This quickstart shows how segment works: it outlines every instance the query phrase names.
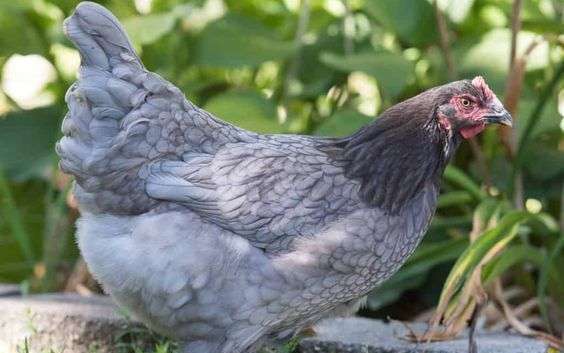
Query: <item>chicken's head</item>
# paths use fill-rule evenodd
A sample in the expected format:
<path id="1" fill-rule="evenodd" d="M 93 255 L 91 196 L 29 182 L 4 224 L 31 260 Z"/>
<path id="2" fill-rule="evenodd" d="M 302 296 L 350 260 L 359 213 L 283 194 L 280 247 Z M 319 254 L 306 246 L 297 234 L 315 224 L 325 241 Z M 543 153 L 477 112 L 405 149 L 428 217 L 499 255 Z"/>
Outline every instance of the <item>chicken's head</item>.
<path id="1" fill-rule="evenodd" d="M 487 124 L 494 123 L 510 126 L 512 125 L 512 120 L 511 116 L 481 76 L 478 76 L 472 80 L 459 81 L 455 83 L 456 87 L 447 98 L 445 103 L 438 106 L 437 115 L 440 126 L 444 129 L 452 133 L 459 133 L 463 138 L 468 139 L 473 137 L 479 133 L 485 128 Z"/>

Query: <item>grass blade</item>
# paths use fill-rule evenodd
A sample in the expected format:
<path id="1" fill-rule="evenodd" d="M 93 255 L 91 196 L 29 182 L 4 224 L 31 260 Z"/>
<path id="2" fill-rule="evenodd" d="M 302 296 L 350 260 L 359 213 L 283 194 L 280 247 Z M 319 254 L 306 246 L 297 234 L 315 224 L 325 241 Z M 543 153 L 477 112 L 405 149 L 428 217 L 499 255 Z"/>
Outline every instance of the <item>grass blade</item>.
<path id="1" fill-rule="evenodd" d="M 15 203 L 12 193 L 1 169 L 0 170 L 0 210 L 4 216 L 13 237 L 20 247 L 23 255 L 28 262 L 33 262 L 35 258 L 29 234 L 26 232 L 21 214 Z"/>
<path id="2" fill-rule="evenodd" d="M 509 248 L 491 262 L 485 265 L 482 274 L 482 281 L 484 285 L 491 283 L 491 281 L 497 278 L 504 273 L 510 268 L 520 263 L 527 262 L 533 263 L 537 267 L 542 267 L 544 255 L 538 248 L 523 244 L 521 245 L 516 245 Z"/>
<path id="3" fill-rule="evenodd" d="M 475 200 L 470 192 L 462 190 L 454 191 L 443 194 L 439 198 L 437 208 L 445 208 L 462 205 L 468 204 Z"/>
<path id="4" fill-rule="evenodd" d="M 546 293 L 547 283 L 548 285 L 549 274 L 553 264 L 564 248 L 564 232 L 562 232 L 560 237 L 541 268 L 537 286 L 537 296 L 538 298 L 540 311 L 544 321 L 546 322 L 548 327 L 551 328 L 549 319 L 548 318 L 548 310 L 545 299 Z"/>
<path id="5" fill-rule="evenodd" d="M 451 165 L 449 165 L 445 170 L 444 174 L 444 178 L 451 183 L 457 185 L 461 187 L 468 192 L 475 198 L 479 200 L 483 199 L 487 195 L 480 188 L 480 186 L 476 183 L 468 176 L 464 172 L 457 168 Z"/>
<path id="6" fill-rule="evenodd" d="M 445 311 L 451 299 L 460 287 L 464 279 L 482 260 L 493 247 L 505 246 L 517 233 L 517 229 L 518 225 L 533 216 L 527 212 L 519 211 L 513 211 L 504 216 L 496 227 L 486 231 L 473 242 L 464 252 L 459 258 L 453 267 L 443 287 L 440 297 L 434 320 L 437 324 Z"/>

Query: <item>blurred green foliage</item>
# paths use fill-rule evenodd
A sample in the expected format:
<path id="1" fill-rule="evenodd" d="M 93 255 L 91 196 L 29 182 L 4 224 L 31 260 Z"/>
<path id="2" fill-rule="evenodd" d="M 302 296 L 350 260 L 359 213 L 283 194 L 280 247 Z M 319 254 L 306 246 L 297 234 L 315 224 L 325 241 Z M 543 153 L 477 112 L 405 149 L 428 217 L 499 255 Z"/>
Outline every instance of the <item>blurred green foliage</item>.
<path id="1" fill-rule="evenodd" d="M 438 0 L 438 8 L 446 22 L 450 42 L 443 48 L 433 2 L 423 0 L 107 0 L 98 2 L 108 7 L 123 21 L 147 68 L 177 84 L 192 101 L 230 122 L 260 132 L 344 135 L 356 130 L 390 105 L 454 78 L 469 78 L 482 74 L 500 98 L 506 95 L 512 33 L 510 29 L 512 2 L 508 0 Z M 403 269 L 369 297 L 369 309 L 395 308 L 391 305 L 407 295 L 420 304 L 410 314 L 436 303 L 450 267 L 461 255 L 466 267 L 455 267 L 455 274 L 464 280 L 493 245 L 510 236 L 512 244 L 485 269 L 484 281 L 503 276 L 506 283 L 520 287 L 530 296 L 549 296 L 562 305 L 564 294 L 562 243 L 563 197 L 564 162 L 562 113 L 564 102 L 564 85 L 561 79 L 564 54 L 562 43 L 564 4 L 557 0 L 525 0 L 522 12 L 522 30 L 517 38 L 517 51 L 520 56 L 536 37 L 540 43 L 530 52 L 516 114 L 517 143 L 522 142 L 517 158 L 508 157 L 496 129 L 488 129 L 473 145 L 464 144 L 447 172 L 436 218 L 423 244 Z M 0 134 L 0 281 L 25 282 L 35 290 L 62 289 L 77 257 L 72 236 L 76 212 L 67 201 L 69 179 L 57 172 L 53 144 L 60 135 L 59 126 L 65 111 L 64 93 L 75 77 L 78 55 L 62 34 L 62 22 L 78 2 L 74 0 L 22 0 L 0 2 L 0 67 L 2 71 Z M 496 204 L 501 233 L 469 247 L 468 235 L 483 203 Z M 536 213 L 545 221 L 538 224 L 524 216 L 512 223 L 510 235 L 504 227 L 503 214 L 512 214 L 516 195 L 527 212 Z M 23 63 L 21 55 L 40 55 L 47 63 L 48 74 L 25 75 L 37 66 Z M 36 95 L 29 96 L 30 79 L 46 76 Z M 515 185 L 516 175 L 522 179 L 523 190 Z M 453 66 L 446 65 L 450 55 Z"/>

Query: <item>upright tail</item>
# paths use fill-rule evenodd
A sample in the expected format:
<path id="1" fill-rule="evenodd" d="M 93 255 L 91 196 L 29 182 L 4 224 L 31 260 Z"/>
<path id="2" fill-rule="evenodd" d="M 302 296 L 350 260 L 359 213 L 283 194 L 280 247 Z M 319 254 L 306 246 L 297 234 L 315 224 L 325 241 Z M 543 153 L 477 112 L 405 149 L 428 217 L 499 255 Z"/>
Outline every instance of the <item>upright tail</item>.
<path id="1" fill-rule="evenodd" d="M 64 136 L 57 145 L 57 152 L 61 159 L 60 166 L 62 170 L 76 177 L 75 194 L 83 210 L 116 214 L 136 214 L 151 210 L 158 201 L 150 198 L 145 190 L 145 186 L 152 162 L 162 160 L 179 160 L 195 152 L 211 154 L 226 142 L 238 140 L 241 130 L 219 120 L 188 102 L 178 88 L 155 74 L 145 69 L 118 20 L 105 7 L 89 2 L 82 2 L 76 9 L 72 16 L 65 21 L 65 33 L 78 49 L 82 58 L 78 81 L 71 86 L 66 95 L 69 111 L 64 120 L 62 128 Z"/>
<path id="2" fill-rule="evenodd" d="M 113 14 L 103 7 L 92 2 L 82 2 L 64 23 L 65 33 L 78 49 L 81 57 L 79 79 L 68 90 L 66 99 L 69 109 L 62 126 L 64 136 L 58 143 L 56 149 L 61 159 L 60 166 L 62 170 L 75 176 L 77 183 L 75 193 L 81 206 L 91 211 L 125 214 L 138 213 L 148 210 L 155 201 L 148 198 L 143 190 L 144 185 L 142 169 L 148 160 L 157 156 L 156 145 L 160 136 L 155 136 L 155 129 L 150 129 L 160 115 L 174 108 L 181 110 L 189 104 L 178 89 L 157 75 L 146 71 L 123 28 Z"/>
<path id="3" fill-rule="evenodd" d="M 133 68 L 144 69 L 143 64 L 134 50 L 123 28 L 115 16 L 109 11 L 102 6 L 91 2 L 82 2 L 77 7 L 73 15 L 66 20 L 64 24 L 64 31 L 68 38 L 75 44 L 81 55 L 83 67 L 92 67 L 107 71 L 111 71 L 115 67 L 121 64 L 127 64 Z"/>

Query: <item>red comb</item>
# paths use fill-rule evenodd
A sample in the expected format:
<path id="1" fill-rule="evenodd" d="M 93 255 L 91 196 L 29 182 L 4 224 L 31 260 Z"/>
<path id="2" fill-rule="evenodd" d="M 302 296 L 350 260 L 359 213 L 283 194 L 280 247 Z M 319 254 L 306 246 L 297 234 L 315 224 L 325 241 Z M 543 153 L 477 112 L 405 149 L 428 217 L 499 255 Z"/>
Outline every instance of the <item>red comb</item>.
<path id="1" fill-rule="evenodd" d="M 472 80 L 472 84 L 479 90 L 481 90 L 485 98 L 488 100 L 492 99 L 496 95 L 494 93 L 489 87 L 486 83 L 482 76 L 477 76 Z"/>

